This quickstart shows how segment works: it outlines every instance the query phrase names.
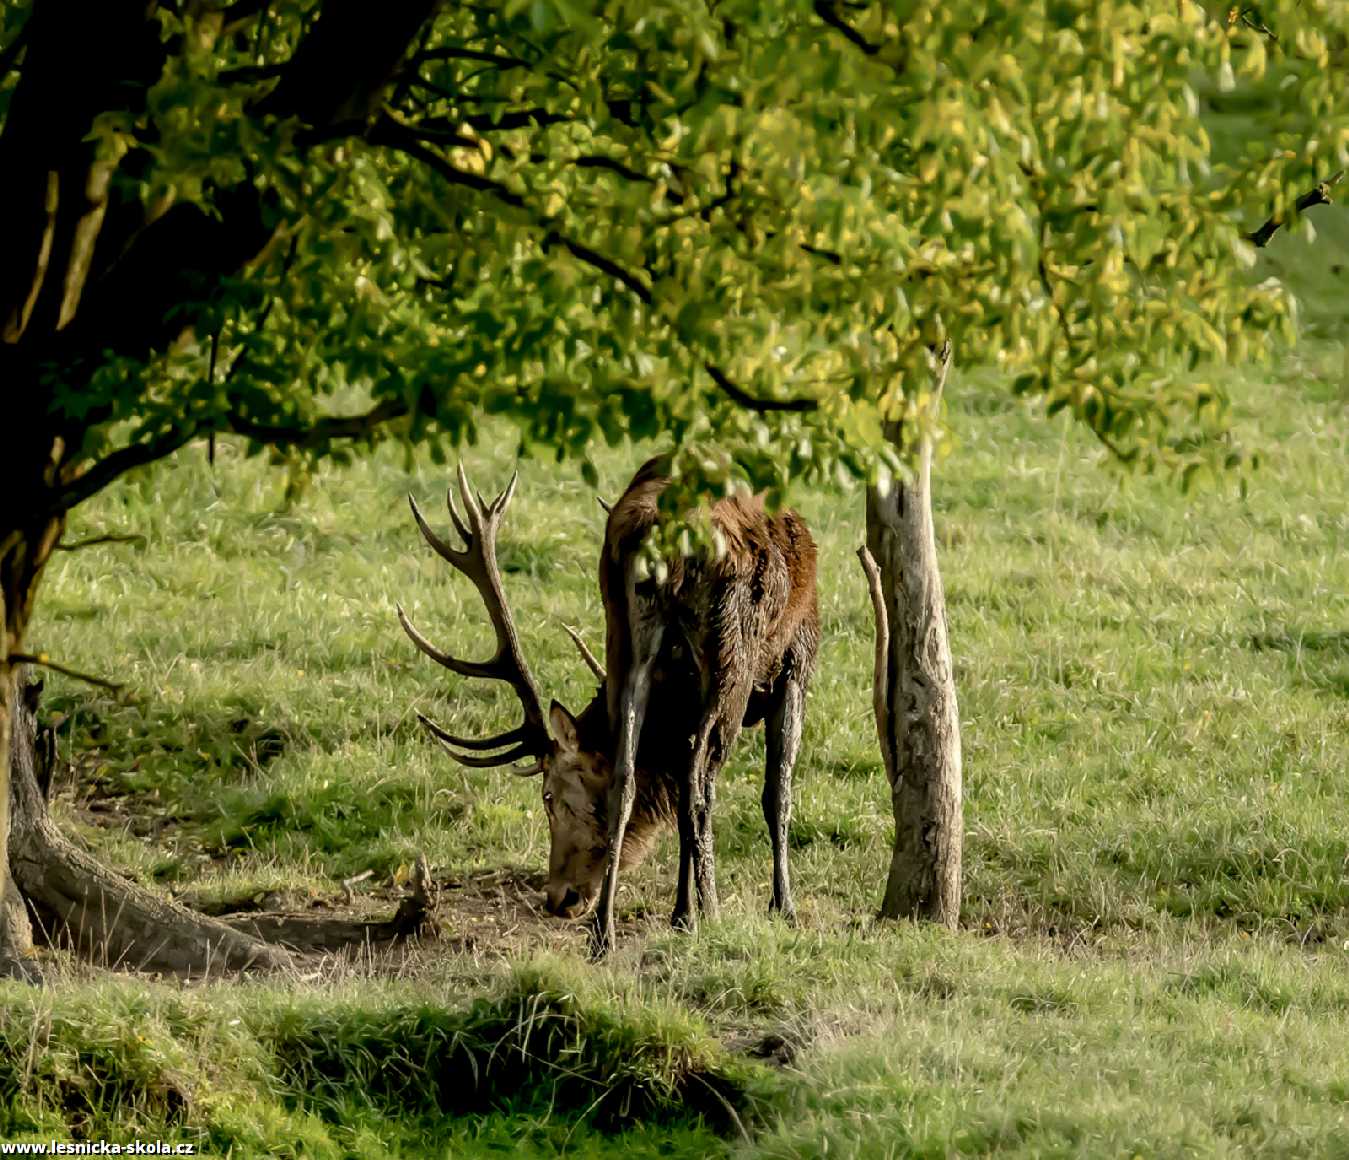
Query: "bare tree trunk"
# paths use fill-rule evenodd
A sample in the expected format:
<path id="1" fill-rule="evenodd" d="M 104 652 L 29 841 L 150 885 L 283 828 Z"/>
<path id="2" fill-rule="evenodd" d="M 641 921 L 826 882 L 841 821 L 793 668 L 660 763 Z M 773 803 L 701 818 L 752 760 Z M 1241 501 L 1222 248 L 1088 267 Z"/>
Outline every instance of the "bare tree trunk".
<path id="1" fill-rule="evenodd" d="M 877 624 L 875 707 L 878 734 L 891 793 L 896 837 L 880 916 L 931 920 L 954 928 L 959 921 L 963 830 L 961 754 L 958 713 L 947 632 L 944 592 L 938 567 L 931 504 L 931 437 L 926 428 L 917 437 L 898 420 L 887 424 L 887 437 L 913 459 L 913 478 L 895 483 L 886 495 L 873 486 L 867 495 L 867 546 L 859 551 L 868 579 Z M 929 417 L 935 420 L 952 353 L 947 342 L 937 356 Z M 905 443 L 920 438 L 917 448 Z"/>

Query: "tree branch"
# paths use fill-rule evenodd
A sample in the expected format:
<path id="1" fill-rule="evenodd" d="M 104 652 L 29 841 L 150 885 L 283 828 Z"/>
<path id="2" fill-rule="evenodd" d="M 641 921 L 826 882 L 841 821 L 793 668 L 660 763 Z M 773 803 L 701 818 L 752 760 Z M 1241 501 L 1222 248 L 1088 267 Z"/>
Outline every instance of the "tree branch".
<path id="1" fill-rule="evenodd" d="M 1341 169 L 1298 198 L 1295 204 L 1295 211 L 1299 213 L 1316 206 L 1332 203 L 1331 191 L 1343 179 L 1345 171 Z M 1284 219 L 1272 215 L 1259 229 L 1245 235 L 1246 240 L 1261 248 L 1265 247 L 1279 229 L 1285 224 Z"/>
<path id="2" fill-rule="evenodd" d="M 555 113 L 539 107 L 509 111 L 499 114 L 484 113 L 467 115 L 462 120 L 466 124 L 478 131 L 508 130 L 529 127 L 540 127 L 575 120 L 570 114 Z"/>
<path id="3" fill-rule="evenodd" d="M 544 239 L 545 248 L 551 244 L 561 244 L 577 259 L 608 275 L 628 288 L 646 305 L 655 306 L 653 290 L 633 272 L 628 270 L 615 261 L 589 247 L 554 230 L 549 230 Z"/>
<path id="4" fill-rule="evenodd" d="M 221 430 L 240 435 L 266 445 L 281 447 L 306 447 L 337 439 L 358 439 L 370 434 L 384 423 L 407 414 L 410 408 L 404 400 L 385 400 L 360 415 L 323 417 L 308 425 L 270 425 L 258 423 L 237 414 L 229 415 L 209 430 Z M 165 458 L 204 432 L 198 427 L 189 427 L 145 442 L 129 444 L 110 453 L 63 487 L 49 494 L 48 513 L 54 514 L 71 509 L 94 495 L 129 471 Z"/>
<path id="5" fill-rule="evenodd" d="M 311 30 L 300 40 L 277 86 L 258 106 L 258 111 L 283 117 L 296 116 L 311 126 L 325 127 L 350 121 L 365 122 L 376 111 L 383 93 L 425 25 L 441 5 L 441 0 L 409 0 L 383 7 L 380 18 L 372 21 L 368 8 L 360 4 L 324 4 Z"/>
<path id="6" fill-rule="evenodd" d="M 499 182 L 481 175 L 460 170 L 419 140 L 414 129 L 385 115 L 374 127 L 368 139 L 372 143 L 387 146 L 423 162 L 450 183 L 490 194 L 507 205 L 528 212 L 538 222 L 539 217 L 524 198 Z M 578 260 L 600 271 L 629 289 L 645 304 L 653 308 L 657 306 L 653 288 L 636 273 L 587 245 L 548 227 L 543 240 L 544 247 L 559 243 Z M 758 412 L 812 412 L 818 410 L 819 401 L 811 398 L 777 399 L 758 399 L 734 383 L 719 366 L 709 361 L 704 365 L 718 387 L 739 405 Z"/>
<path id="7" fill-rule="evenodd" d="M 450 60 L 465 60 L 498 65 L 504 68 L 532 68 L 531 62 L 522 58 L 508 55 L 454 46 L 445 46 L 419 52 L 411 59 L 410 64 L 415 68 L 424 62 Z"/>
<path id="8" fill-rule="evenodd" d="M 10 652 L 6 660 L 11 664 L 25 664 L 42 667 L 81 681 L 115 692 L 124 688 L 123 684 L 80 671 L 50 660 L 45 653 L 30 654 Z"/>
<path id="9" fill-rule="evenodd" d="M 140 534 L 103 534 L 76 541 L 60 541 L 55 546 L 55 550 L 59 551 L 72 552 L 99 545 L 106 544 L 132 543 L 143 547 L 148 543 L 147 538 Z"/>
<path id="10" fill-rule="evenodd" d="M 868 40 L 844 19 L 839 12 L 836 0 L 815 0 L 813 7 L 816 15 L 826 24 L 837 31 L 846 39 L 866 55 L 873 56 L 879 53 L 881 46 Z"/>
<path id="11" fill-rule="evenodd" d="M 336 439 L 360 439 L 373 433 L 384 424 L 408 414 L 411 409 L 405 400 L 383 400 L 364 413 L 356 415 L 323 417 L 310 424 L 276 425 L 260 424 L 239 415 L 227 416 L 224 429 L 262 444 L 279 447 L 301 447 L 314 446 Z"/>
<path id="12" fill-rule="evenodd" d="M 739 405 L 757 412 L 796 412 L 801 413 L 818 411 L 819 401 L 813 398 L 769 399 L 761 399 L 750 394 L 730 380 L 726 374 L 716 365 L 709 361 L 703 365 L 719 389 Z"/>
<path id="13" fill-rule="evenodd" d="M 55 515 L 68 510 L 89 499 L 126 473 L 138 467 L 145 466 L 171 454 L 191 440 L 196 433 L 196 428 L 173 432 L 157 439 L 127 445 L 110 453 L 65 485 L 49 494 L 47 515 Z"/>

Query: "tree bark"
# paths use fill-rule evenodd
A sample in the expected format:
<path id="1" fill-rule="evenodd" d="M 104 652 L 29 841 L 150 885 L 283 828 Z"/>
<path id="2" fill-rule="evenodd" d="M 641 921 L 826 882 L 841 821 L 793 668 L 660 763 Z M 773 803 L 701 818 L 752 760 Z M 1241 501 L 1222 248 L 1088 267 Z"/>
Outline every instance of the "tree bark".
<path id="1" fill-rule="evenodd" d="M 38 496 L 56 468 L 50 441 L 40 437 L 42 429 L 33 411 L 38 404 L 32 397 L 20 396 L 11 403 L 6 417 L 21 425 L 27 421 L 32 440 L 9 445 L 0 455 L 0 503 L 6 505 L 10 518 L 0 523 L 0 975 L 37 980 L 37 970 L 31 958 L 32 940 L 26 909 L 10 874 L 10 832 L 12 827 L 11 754 L 16 712 L 13 655 L 20 651 L 31 610 L 33 595 L 44 567 L 64 528 L 64 519 L 32 515 L 41 509 Z"/>
<path id="2" fill-rule="evenodd" d="M 12 725 L 12 681 L 0 672 L 0 978 L 9 977 L 38 981 L 38 975 L 33 959 L 31 929 L 22 899 L 9 873 L 8 846 L 10 801 L 9 741 Z"/>
<path id="3" fill-rule="evenodd" d="M 881 917 L 923 919 L 955 927 L 959 920 L 963 829 L 961 753 L 958 712 L 948 639 L 944 593 L 937 560 L 930 487 L 932 448 L 929 424 L 920 423 L 917 435 L 898 419 L 887 424 L 886 437 L 913 459 L 913 478 L 895 483 L 885 495 L 873 486 L 867 494 L 867 546 L 859 551 L 868 579 L 877 625 L 874 703 L 879 741 L 890 788 L 895 827 L 893 852 L 881 912 Z M 928 418 L 935 419 L 952 356 L 947 342 L 937 356 Z"/>

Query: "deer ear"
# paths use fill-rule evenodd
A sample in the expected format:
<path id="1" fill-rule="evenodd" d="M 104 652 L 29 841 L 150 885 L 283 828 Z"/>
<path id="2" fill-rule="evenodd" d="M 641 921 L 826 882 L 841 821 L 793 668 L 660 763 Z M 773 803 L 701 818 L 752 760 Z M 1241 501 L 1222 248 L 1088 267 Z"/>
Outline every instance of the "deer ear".
<path id="1" fill-rule="evenodd" d="M 579 736 L 575 718 L 558 701 L 554 700 L 550 704 L 549 717 L 551 731 L 557 743 L 564 751 L 575 751 L 579 749 Z"/>

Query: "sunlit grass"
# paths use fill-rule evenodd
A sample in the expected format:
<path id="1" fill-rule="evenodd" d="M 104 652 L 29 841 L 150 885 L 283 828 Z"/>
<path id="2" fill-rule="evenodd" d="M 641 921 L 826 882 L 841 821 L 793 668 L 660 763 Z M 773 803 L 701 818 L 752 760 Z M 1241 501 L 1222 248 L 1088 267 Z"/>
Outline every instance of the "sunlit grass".
<path id="1" fill-rule="evenodd" d="M 957 671 L 966 765 L 965 929 L 954 935 L 874 923 L 891 830 L 870 712 L 871 616 L 853 550 L 861 537 L 861 494 L 841 491 L 796 496 L 821 545 L 822 658 L 809 704 L 790 839 L 801 927 L 790 931 L 765 918 L 770 863 L 759 803 L 762 737 L 746 734 L 720 784 L 716 824 L 724 921 L 690 939 L 667 933 L 674 841 L 626 885 L 623 910 L 650 915 L 592 981 L 597 1003 L 635 998 L 734 1045 L 780 1036 L 790 1057 L 748 1145 L 689 1124 L 669 1147 L 681 1154 L 940 1155 L 952 1150 L 1109 1155 L 1331 1153 L 1349 1137 L 1349 1058 L 1342 1033 L 1349 1001 L 1349 841 L 1342 810 L 1349 788 L 1349 363 L 1325 322 L 1319 339 L 1271 369 L 1231 376 L 1237 434 L 1264 455 L 1243 499 L 1232 479 L 1184 497 L 1169 481 L 1121 477 L 1066 419 L 1047 420 L 982 373 L 958 376 L 948 389 L 954 446 L 938 467 L 937 517 Z M 74 534 L 140 532 L 146 547 L 101 547 L 59 557 L 47 577 L 31 644 L 64 661 L 127 683 L 128 704 L 52 676 L 46 706 L 67 716 L 59 744 L 76 772 L 58 786 L 57 812 L 113 863 L 192 902 L 272 890 L 296 900 L 338 895 L 337 880 L 372 868 L 378 886 L 423 851 L 440 874 L 543 865 L 547 836 L 534 782 L 454 767 L 416 728 L 415 707 L 471 733 L 511 719 L 509 697 L 450 676 L 414 652 L 393 618 L 397 600 L 432 637 L 465 652 L 485 651 L 489 635 L 474 593 L 420 544 L 403 497 L 436 511 L 447 471 L 389 449 L 347 470 L 322 470 L 289 508 L 282 474 L 222 446 L 214 471 L 196 446 L 82 509 Z M 598 644 L 603 626 L 594 573 L 604 515 L 577 473 L 529 459 L 500 546 L 509 594 L 544 691 L 578 709 L 593 687 L 560 626 L 576 623 Z M 359 1103 L 355 1084 L 346 1127 L 270 1096 L 239 1116 L 238 1155 L 312 1138 L 314 1154 L 412 1149 L 394 1107 Z M 438 1127 L 450 1155 L 485 1154 L 517 1140 L 540 1155 L 589 1153 L 607 1138 L 576 1127 L 578 1108 L 529 1106 Z M 406 984 L 362 984 L 371 995 L 470 1000 L 500 985 L 493 956 L 443 954 Z M 263 1024 L 244 1015 L 244 1040 L 219 1080 L 246 1105 L 271 1082 Z M 161 991 L 115 983 L 40 1000 L 55 1012 L 169 1003 Z M 208 991 L 192 1009 L 209 1029 L 228 1025 L 226 1012 L 274 1009 L 270 990 Z M 501 486 L 515 465 L 508 434 L 497 433 L 465 458 L 483 489 Z M 147 1016 L 172 1068 L 196 1074 L 207 1046 Z M 628 448 L 601 455 L 601 494 L 615 496 L 642 453 Z M 12 1036 L 34 1000 L 0 991 L 0 1027 Z M 93 824 L 90 798 L 126 794 L 122 824 Z M 311 1014 L 346 1000 L 316 981 Z M 46 1108 L 40 1130 L 74 1123 L 74 1111 Z M 659 1132 L 614 1147 L 656 1150 Z M 213 1122 L 193 1104 L 182 1131 Z M 1268 261 L 1295 260 L 1297 239 Z M 129 1128 L 135 1108 L 108 1119 Z"/>

